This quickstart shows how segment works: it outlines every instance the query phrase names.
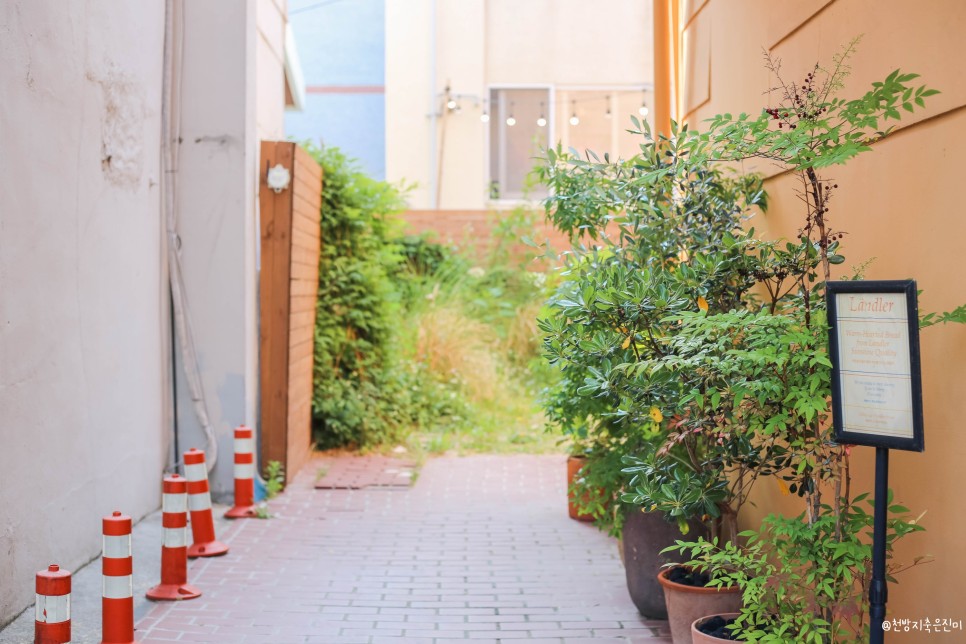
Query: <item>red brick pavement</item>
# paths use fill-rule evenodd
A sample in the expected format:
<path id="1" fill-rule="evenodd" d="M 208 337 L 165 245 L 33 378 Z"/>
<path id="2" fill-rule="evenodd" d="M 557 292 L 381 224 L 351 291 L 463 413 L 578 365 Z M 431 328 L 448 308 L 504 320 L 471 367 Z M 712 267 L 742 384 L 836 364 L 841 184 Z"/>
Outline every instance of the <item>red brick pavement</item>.
<path id="1" fill-rule="evenodd" d="M 326 472 L 314 483 L 317 489 L 360 489 L 374 487 L 409 487 L 415 467 L 415 462 L 378 455 L 356 456 L 344 455 L 339 457 L 325 456 L 317 457 L 315 469 Z"/>
<path id="2" fill-rule="evenodd" d="M 283 495 L 272 502 L 272 520 L 241 520 L 220 536 L 232 547 L 228 556 L 190 563 L 189 580 L 205 593 L 197 600 L 156 606 L 138 625 L 138 639 L 144 644 L 168 641 L 245 644 L 378 643 L 516 642 L 591 643 L 668 642 L 666 623 L 641 619 L 628 597 L 614 541 L 590 526 L 567 519 L 565 501 L 565 466 L 563 456 L 485 456 L 437 458 L 426 463 L 415 486 L 408 490 L 314 490 L 315 463 L 310 463 Z"/>

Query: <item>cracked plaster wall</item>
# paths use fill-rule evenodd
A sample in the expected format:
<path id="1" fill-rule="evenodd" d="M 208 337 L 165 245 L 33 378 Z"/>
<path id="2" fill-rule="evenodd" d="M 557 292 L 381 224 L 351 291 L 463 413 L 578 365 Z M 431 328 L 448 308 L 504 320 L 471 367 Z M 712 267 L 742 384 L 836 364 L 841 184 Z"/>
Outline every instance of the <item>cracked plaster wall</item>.
<path id="1" fill-rule="evenodd" d="M 159 181 L 159 149 L 164 3 L 120 3 L 98 0 L 49 3 L 30 0 L 8 0 L 0 6 L 0 294 L 0 627 L 34 601 L 34 572 L 56 562 L 72 571 L 100 553 L 101 518 L 116 508 L 139 518 L 159 506 L 160 481 L 143 473 L 162 472 L 169 421 L 165 416 L 165 326 Z"/>

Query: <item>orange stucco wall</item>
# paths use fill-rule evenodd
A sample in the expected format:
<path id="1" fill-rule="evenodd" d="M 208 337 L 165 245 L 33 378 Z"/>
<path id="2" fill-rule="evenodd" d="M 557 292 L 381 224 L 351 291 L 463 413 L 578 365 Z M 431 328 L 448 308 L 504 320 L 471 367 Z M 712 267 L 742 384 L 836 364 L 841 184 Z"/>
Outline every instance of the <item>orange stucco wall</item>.
<path id="1" fill-rule="evenodd" d="M 840 275 L 869 258 L 876 258 L 865 275 L 868 279 L 916 278 L 921 289 L 920 306 L 923 311 L 946 311 L 966 301 L 966 282 L 962 275 L 966 219 L 963 214 L 963 152 L 966 148 L 966 74 L 959 63 L 966 53 L 966 3 L 956 0 L 935 0 L 925 4 L 896 0 L 798 0 L 790 3 L 771 0 L 695 0 L 682 2 L 680 30 L 682 54 L 680 108 L 684 118 L 695 125 L 716 113 L 745 111 L 756 115 L 769 102 L 765 93 L 773 81 L 762 64 L 762 49 L 782 58 L 785 77 L 798 79 L 817 61 L 829 63 L 832 55 L 853 37 L 864 33 L 843 97 L 855 97 L 896 68 L 922 74 L 921 81 L 942 91 L 923 109 L 902 122 L 902 129 L 874 146 L 874 150 L 826 173 L 840 184 L 829 214 L 833 225 L 849 233 L 844 242 L 845 264 L 837 268 Z M 938 326 L 922 331 L 922 349 L 926 450 L 924 454 L 892 452 L 890 484 L 897 498 L 916 513 L 924 511 L 927 532 L 910 537 L 897 549 L 900 560 L 931 553 L 937 562 L 903 573 L 890 589 L 889 615 L 916 619 L 942 617 L 963 619 L 963 595 L 956 582 L 966 577 L 962 538 L 966 525 L 962 477 L 966 460 L 966 327 Z M 748 163 L 746 168 L 772 175 L 767 184 L 773 207 L 754 224 L 768 237 L 793 236 L 800 224 L 801 206 L 794 193 L 796 177 L 776 174 L 772 167 Z M 782 497 L 776 484 L 765 480 L 758 490 L 757 507 L 746 507 L 744 522 L 751 525 L 769 511 L 800 512 L 802 508 L 793 497 Z M 853 485 L 868 490 L 873 481 L 872 448 L 855 448 Z"/>

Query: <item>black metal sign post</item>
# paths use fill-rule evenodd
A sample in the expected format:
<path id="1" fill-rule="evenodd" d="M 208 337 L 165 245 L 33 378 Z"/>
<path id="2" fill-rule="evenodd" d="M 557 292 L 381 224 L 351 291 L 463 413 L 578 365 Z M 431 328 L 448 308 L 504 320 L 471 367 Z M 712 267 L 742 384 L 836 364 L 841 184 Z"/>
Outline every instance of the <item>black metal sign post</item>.
<path id="1" fill-rule="evenodd" d="M 886 604 L 888 597 L 888 591 L 885 567 L 888 502 L 888 475 L 889 449 L 885 447 L 876 447 L 875 487 L 874 492 L 873 542 L 872 563 L 873 569 L 869 592 L 870 608 L 870 644 L 883 644 L 884 637 L 883 624 L 886 617 Z"/>
<path id="2" fill-rule="evenodd" d="M 888 466 L 890 449 L 924 451 L 918 322 L 917 290 L 914 280 L 896 281 L 846 281 L 825 283 L 829 323 L 829 347 L 832 366 L 832 402 L 835 440 L 840 443 L 877 447 L 874 498 L 872 573 L 870 589 L 870 644 L 882 644 L 884 640 L 883 623 L 886 617 L 887 583 L 885 566 L 888 501 Z"/>

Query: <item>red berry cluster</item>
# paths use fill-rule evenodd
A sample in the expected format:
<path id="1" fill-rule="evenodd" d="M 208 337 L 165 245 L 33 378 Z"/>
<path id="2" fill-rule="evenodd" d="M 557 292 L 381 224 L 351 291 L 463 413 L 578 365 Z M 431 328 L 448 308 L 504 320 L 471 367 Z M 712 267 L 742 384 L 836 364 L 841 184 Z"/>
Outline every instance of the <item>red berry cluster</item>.
<path id="1" fill-rule="evenodd" d="M 824 113 L 828 112 L 828 106 L 819 107 L 812 104 L 816 94 L 816 80 L 815 71 L 807 74 L 802 85 L 794 84 L 785 87 L 786 92 L 785 99 L 793 105 L 789 108 L 766 108 L 765 113 L 771 116 L 773 120 L 779 120 L 778 128 L 782 128 L 786 125 L 791 129 L 796 129 L 797 125 L 788 121 L 790 117 L 795 117 L 799 120 L 809 120 L 814 119 Z"/>

